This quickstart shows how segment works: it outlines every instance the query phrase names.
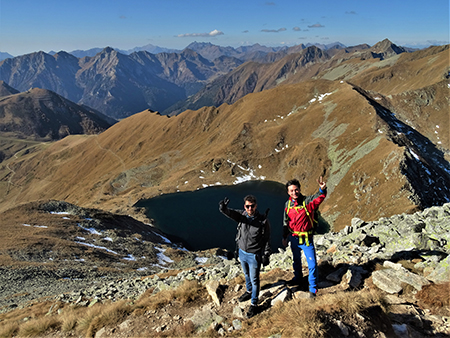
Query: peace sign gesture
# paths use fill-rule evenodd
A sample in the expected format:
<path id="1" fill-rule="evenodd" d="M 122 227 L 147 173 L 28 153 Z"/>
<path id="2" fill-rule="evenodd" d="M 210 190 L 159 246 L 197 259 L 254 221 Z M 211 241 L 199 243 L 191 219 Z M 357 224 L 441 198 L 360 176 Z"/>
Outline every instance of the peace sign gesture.
<path id="1" fill-rule="evenodd" d="M 323 177 L 321 175 L 319 179 L 317 179 L 317 181 L 321 190 L 324 190 L 326 187 L 326 182 L 323 181 Z"/>

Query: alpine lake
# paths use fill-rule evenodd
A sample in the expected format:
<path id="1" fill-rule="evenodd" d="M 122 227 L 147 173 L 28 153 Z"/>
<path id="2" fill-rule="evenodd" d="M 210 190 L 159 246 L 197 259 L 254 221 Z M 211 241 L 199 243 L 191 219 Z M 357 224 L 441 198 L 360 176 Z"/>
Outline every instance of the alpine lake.
<path id="1" fill-rule="evenodd" d="M 257 198 L 257 210 L 263 214 L 270 208 L 268 216 L 271 226 L 271 247 L 273 252 L 277 252 L 277 248 L 281 248 L 282 230 L 282 224 L 284 205 L 288 198 L 284 184 L 272 181 L 246 181 L 246 182 L 230 186 L 212 186 L 194 191 L 165 194 L 146 200 L 140 200 L 134 206 L 144 208 L 147 216 L 153 220 L 153 225 L 167 235 L 172 242 L 178 243 L 190 250 L 203 250 L 218 248 L 234 251 L 236 247 L 235 239 L 237 230 L 237 223 L 219 212 L 219 202 L 228 196 L 229 200 L 228 208 L 243 210 L 245 196 L 251 194 Z M 330 230 L 319 223 L 319 227 L 322 233 Z"/>

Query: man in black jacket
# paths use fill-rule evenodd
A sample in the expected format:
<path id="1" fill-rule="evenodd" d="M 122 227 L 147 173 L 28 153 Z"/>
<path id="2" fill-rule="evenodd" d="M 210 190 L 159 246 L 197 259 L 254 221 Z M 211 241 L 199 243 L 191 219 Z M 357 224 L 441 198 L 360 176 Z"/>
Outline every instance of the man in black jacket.
<path id="1" fill-rule="evenodd" d="M 257 313 L 257 307 L 260 288 L 260 273 L 261 263 L 265 265 L 269 264 L 270 248 L 270 224 L 266 214 L 262 216 L 257 209 L 257 199 L 252 195 L 247 195 L 244 199 L 244 210 L 228 209 L 229 198 L 226 198 L 219 203 L 219 210 L 225 215 L 238 223 L 236 240 L 239 251 L 239 258 L 245 276 L 246 286 L 246 292 L 238 298 L 240 302 L 251 299 L 251 304 L 247 314 L 248 319 Z"/>

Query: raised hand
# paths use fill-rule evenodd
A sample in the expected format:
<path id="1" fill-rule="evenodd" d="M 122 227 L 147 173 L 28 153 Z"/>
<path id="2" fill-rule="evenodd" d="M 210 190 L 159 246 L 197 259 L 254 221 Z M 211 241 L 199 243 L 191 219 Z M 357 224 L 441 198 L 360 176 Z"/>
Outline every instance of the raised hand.
<path id="1" fill-rule="evenodd" d="M 323 177 L 321 175 L 320 177 L 317 181 L 321 190 L 324 190 L 326 187 L 326 183 L 327 182 L 323 181 Z"/>
<path id="2" fill-rule="evenodd" d="M 221 210 L 227 207 L 227 206 L 229 202 L 229 200 L 226 196 L 224 199 L 219 202 L 219 206 L 221 209 Z"/>

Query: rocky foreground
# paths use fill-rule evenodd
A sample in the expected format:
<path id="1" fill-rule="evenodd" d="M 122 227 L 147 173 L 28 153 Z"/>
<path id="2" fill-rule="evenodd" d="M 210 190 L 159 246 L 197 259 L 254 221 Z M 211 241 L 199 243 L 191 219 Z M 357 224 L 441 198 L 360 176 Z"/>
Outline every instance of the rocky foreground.
<path id="1" fill-rule="evenodd" d="M 440 207 L 433 207 L 414 214 L 404 214 L 369 222 L 357 219 L 340 232 L 314 236 L 320 263 L 320 281 L 317 299 L 337 292 L 370 289 L 382 290 L 389 305 L 388 326 L 377 326 L 374 318 L 366 315 L 356 319 L 332 318 L 330 322 L 341 336 L 352 337 L 450 337 L 449 279 L 450 270 L 450 203 Z M 63 304 L 89 308 L 95 304 L 124 299 L 136 300 L 147 291 L 155 294 L 181 286 L 187 280 L 196 280 L 206 287 L 210 295 L 210 300 L 198 308 L 186 313 L 164 315 L 165 309 L 147 313 L 147 317 L 152 319 L 152 326 L 146 328 L 148 335 L 160 333 L 190 320 L 199 331 L 213 328 L 218 335 L 231 335 L 242 329 L 247 304 L 238 303 L 237 298 L 243 290 L 241 285 L 232 283 L 241 273 L 240 265 L 236 260 L 217 255 L 202 259 L 188 259 L 191 265 L 184 269 L 164 268 L 162 272 L 148 276 L 141 272 L 121 274 L 68 269 L 51 272 L 32 267 L 17 269 L 2 269 L 0 276 L 0 310 L 4 313 L 26 308 L 43 301 L 49 302 L 49 313 L 55 312 Z M 260 304 L 263 312 L 276 305 L 294 299 L 309 298 L 303 287 L 292 288 L 286 285 L 292 265 L 292 251 L 288 248 L 272 254 L 270 264 L 264 268 L 264 272 L 273 278 L 262 287 Z M 106 327 L 96 332 L 96 337 L 116 336 L 133 337 L 132 325 L 129 319 L 114 328 Z M 281 331 L 276 337 L 284 337 Z"/>

